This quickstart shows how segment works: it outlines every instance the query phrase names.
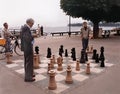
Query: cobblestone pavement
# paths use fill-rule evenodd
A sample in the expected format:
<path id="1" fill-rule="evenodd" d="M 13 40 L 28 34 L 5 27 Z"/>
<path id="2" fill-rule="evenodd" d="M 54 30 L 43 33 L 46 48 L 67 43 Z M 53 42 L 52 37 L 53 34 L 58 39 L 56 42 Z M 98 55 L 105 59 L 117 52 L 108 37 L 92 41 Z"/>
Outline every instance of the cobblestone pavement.
<path id="1" fill-rule="evenodd" d="M 92 44 L 94 48 L 97 49 L 98 52 L 100 52 L 100 47 L 103 46 L 105 47 L 105 58 L 107 58 L 110 63 L 111 61 L 114 65 L 114 66 L 110 68 L 100 75 L 94 78 L 84 82 L 83 84 L 78 86 L 79 87 L 72 88 L 68 91 L 63 92 L 62 94 L 75 94 L 73 93 L 80 94 L 119 94 L 120 90 L 119 91 L 120 83 L 120 77 L 119 73 L 120 69 L 120 45 L 119 40 L 120 42 L 120 36 L 111 36 L 110 38 L 100 39 L 91 39 L 89 43 L 90 47 Z M 52 94 L 49 92 L 47 92 L 41 88 L 39 88 L 35 85 L 32 83 L 25 83 L 23 80 L 23 78 L 17 75 L 11 70 L 4 66 L 3 62 L 5 62 L 5 60 L 1 61 L 0 68 L 0 75 L 1 73 L 0 80 L 0 94 Z M 71 49 L 71 48 L 75 47 L 76 49 L 77 55 L 80 55 L 80 51 L 82 47 L 81 45 L 81 41 L 79 36 L 70 36 L 72 37 L 64 36 L 53 36 L 55 37 L 48 36 L 48 37 L 35 38 L 35 45 L 33 46 L 39 46 L 41 56 L 42 55 L 46 55 L 47 49 L 49 46 L 52 50 L 53 55 L 54 53 L 58 52 L 60 45 L 64 45 L 64 48 L 68 49 L 69 53 Z M 23 59 L 23 57 L 18 57 L 15 53 L 12 60 Z"/>

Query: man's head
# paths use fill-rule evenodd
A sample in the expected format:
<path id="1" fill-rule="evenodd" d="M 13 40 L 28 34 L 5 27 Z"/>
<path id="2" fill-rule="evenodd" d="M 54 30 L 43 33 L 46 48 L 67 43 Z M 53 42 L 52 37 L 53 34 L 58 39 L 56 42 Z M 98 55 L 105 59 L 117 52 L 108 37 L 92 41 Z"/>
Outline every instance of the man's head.
<path id="1" fill-rule="evenodd" d="M 28 24 L 31 28 L 34 24 L 34 20 L 31 18 L 30 18 L 26 20 L 26 24 Z"/>
<path id="2" fill-rule="evenodd" d="M 6 22 L 3 24 L 4 28 L 8 29 L 8 24 Z"/>
<path id="3" fill-rule="evenodd" d="M 87 22 L 83 22 L 83 27 L 87 27 Z"/>

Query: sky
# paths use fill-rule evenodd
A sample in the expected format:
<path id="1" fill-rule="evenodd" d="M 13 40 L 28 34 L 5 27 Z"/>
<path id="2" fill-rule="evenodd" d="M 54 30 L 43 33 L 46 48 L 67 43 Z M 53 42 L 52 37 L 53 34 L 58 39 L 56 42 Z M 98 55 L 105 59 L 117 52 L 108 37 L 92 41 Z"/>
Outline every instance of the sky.
<path id="1" fill-rule="evenodd" d="M 69 21 L 69 17 L 64 13 L 62 9 L 60 9 L 60 0 L 0 0 L 0 28 L 4 22 L 8 22 L 9 26 L 12 27 L 19 27 L 24 24 L 25 24 L 26 19 L 31 18 L 32 18 L 36 21 L 35 22 L 36 27 L 38 23 L 39 24 L 47 27 L 66 26 L 67 26 L 67 25 Z M 72 19 L 72 21 L 73 23 L 78 22 L 82 22 L 82 19 L 80 18 L 78 19 Z"/>

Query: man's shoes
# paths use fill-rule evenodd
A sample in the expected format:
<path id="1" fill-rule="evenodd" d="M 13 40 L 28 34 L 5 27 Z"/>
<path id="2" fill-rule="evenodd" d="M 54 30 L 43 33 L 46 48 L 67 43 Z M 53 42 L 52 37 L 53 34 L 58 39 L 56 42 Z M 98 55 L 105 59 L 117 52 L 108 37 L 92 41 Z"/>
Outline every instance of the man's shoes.
<path id="1" fill-rule="evenodd" d="M 36 80 L 34 79 L 29 79 L 31 80 L 25 79 L 25 82 L 34 82 Z"/>

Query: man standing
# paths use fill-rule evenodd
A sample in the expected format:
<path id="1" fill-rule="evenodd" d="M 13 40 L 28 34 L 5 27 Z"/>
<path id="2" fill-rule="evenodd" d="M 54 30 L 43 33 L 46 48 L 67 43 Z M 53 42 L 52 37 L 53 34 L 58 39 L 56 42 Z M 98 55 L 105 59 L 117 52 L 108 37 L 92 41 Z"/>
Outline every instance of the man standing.
<path id="1" fill-rule="evenodd" d="M 25 82 L 32 82 L 36 80 L 32 78 L 34 77 L 32 76 L 36 76 L 34 75 L 33 74 L 33 45 L 34 39 L 31 33 L 31 30 L 30 30 L 32 27 L 34 23 L 34 20 L 31 18 L 26 20 L 26 24 L 21 28 L 21 50 L 24 51 L 24 62 L 25 76 Z"/>
<path id="2" fill-rule="evenodd" d="M 85 52 L 88 46 L 89 39 L 89 35 L 91 31 L 90 27 L 87 26 L 87 22 L 83 22 L 83 27 L 81 29 L 81 33 L 82 43 L 83 49 Z"/>

